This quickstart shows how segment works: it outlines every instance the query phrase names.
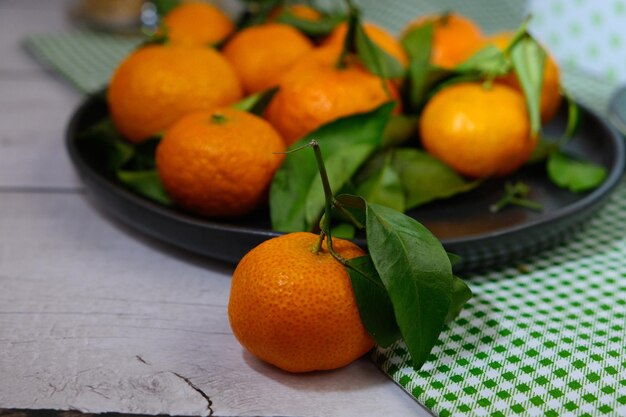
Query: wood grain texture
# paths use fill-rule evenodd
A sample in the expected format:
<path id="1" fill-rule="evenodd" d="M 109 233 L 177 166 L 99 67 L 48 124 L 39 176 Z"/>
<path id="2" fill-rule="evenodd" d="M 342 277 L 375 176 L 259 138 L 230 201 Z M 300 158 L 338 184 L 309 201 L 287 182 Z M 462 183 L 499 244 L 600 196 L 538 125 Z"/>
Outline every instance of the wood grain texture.
<path id="1" fill-rule="evenodd" d="M 230 331 L 226 310 L 232 267 L 181 252 L 139 235 L 100 213 L 83 195 L 3 192 L 0 199 L 0 229 L 6 238 L 0 240 L 0 344 L 0 406 L 7 408 L 61 408 L 97 412 L 111 411 L 148 414 L 233 415 L 358 416 L 387 414 L 397 416 L 415 415 L 419 406 L 365 358 L 339 371 L 296 375 L 288 374 L 260 362 L 242 350 Z"/>
<path id="2" fill-rule="evenodd" d="M 342 370 L 301 375 L 287 374 L 261 362 L 244 352 L 230 331 L 226 311 L 232 267 L 182 252 L 150 239 L 123 226 L 92 205 L 74 173 L 62 143 L 67 120 L 81 97 L 52 74 L 42 70 L 22 49 L 21 40 L 28 33 L 47 33 L 70 28 L 65 18 L 66 0 L 8 0 L 0 2 L 0 189 L 0 410 L 0 416 L 44 416 L 50 410 L 75 410 L 58 416 L 75 417 L 78 411 L 93 413 L 116 412 L 152 415 L 157 414 L 235 416 L 410 416 L 429 415 L 365 357 Z"/>

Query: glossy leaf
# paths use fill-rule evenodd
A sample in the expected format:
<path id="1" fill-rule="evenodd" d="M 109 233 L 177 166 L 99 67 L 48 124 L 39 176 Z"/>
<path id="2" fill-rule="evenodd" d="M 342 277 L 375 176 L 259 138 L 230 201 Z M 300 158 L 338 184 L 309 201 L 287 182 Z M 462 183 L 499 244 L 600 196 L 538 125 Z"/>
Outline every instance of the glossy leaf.
<path id="1" fill-rule="evenodd" d="M 307 201 L 307 196 L 314 196 L 310 188 L 319 186 L 319 175 L 315 160 L 308 152 L 295 152 L 286 157 L 282 165 L 275 175 L 270 190 L 270 211 L 273 229 L 284 232 L 310 230 L 316 225 L 311 222 L 311 214 L 314 204 Z M 341 153 L 342 157 L 350 158 L 349 166 L 358 168 L 368 156 L 363 151 L 350 157 L 348 149 L 355 147 L 362 150 L 364 146 L 371 146 L 373 151 L 381 145 L 382 135 L 396 103 L 387 103 L 370 112 L 345 117 L 326 124 L 291 146 L 290 149 L 296 149 L 309 143 L 311 139 L 317 139 L 324 158 L 327 162 L 336 153 Z M 329 178 L 335 192 L 343 188 L 343 183 L 336 178 Z M 342 179 L 350 178 L 337 170 Z M 317 195 L 316 200 L 320 201 Z"/>
<path id="2" fill-rule="evenodd" d="M 555 152 L 548 158 L 547 169 L 550 180 L 560 187 L 568 189 L 574 192 L 580 192 L 589 190 L 597 187 L 602 184 L 607 175 L 607 171 L 604 167 L 585 161 L 572 158 L 560 152 Z"/>
<path id="3" fill-rule="evenodd" d="M 447 323 L 455 319 L 459 314 L 466 302 L 472 297 L 472 293 L 468 285 L 460 278 L 456 276 L 453 276 L 451 298 L 451 302 L 445 320 L 446 324 Z"/>
<path id="4" fill-rule="evenodd" d="M 374 265 L 385 287 L 393 305 L 396 320 L 413 361 L 413 366 L 418 369 L 425 361 L 437 340 L 453 304 L 454 281 L 451 264 L 447 254 L 438 239 L 416 220 L 392 209 L 374 204 L 367 204 L 366 234 L 369 251 Z"/>
<path id="5" fill-rule="evenodd" d="M 357 170 L 368 158 L 377 147 L 377 143 L 355 143 L 349 146 L 339 148 L 325 158 L 325 165 L 330 185 L 332 190 L 339 190 L 354 174 Z M 318 222 L 324 207 L 325 198 L 321 180 L 317 175 L 310 184 L 306 197 L 305 210 L 305 220 L 308 225 L 314 225 Z"/>
<path id="6" fill-rule="evenodd" d="M 516 74 L 525 96 L 531 124 L 531 131 L 536 134 L 541 130 L 541 115 L 540 111 L 541 93 L 546 57 L 546 53 L 538 43 L 531 36 L 526 36 L 518 41 L 512 48 L 510 52 L 510 57 Z"/>
<path id="7" fill-rule="evenodd" d="M 348 260 L 346 267 L 349 274 L 356 301 L 363 324 L 369 334 L 373 337 L 377 344 L 383 347 L 387 347 L 400 337 L 400 331 L 396 322 L 393 306 L 379 275 L 369 255 Z"/>
<path id="8" fill-rule="evenodd" d="M 363 197 L 366 201 L 387 206 L 403 212 L 406 206 L 403 185 L 399 175 L 391 164 L 394 152 L 388 151 L 378 155 L 369 162 L 360 175 L 361 179 L 356 191 L 357 194 Z"/>
<path id="9" fill-rule="evenodd" d="M 129 171 L 121 170 L 117 172 L 117 177 L 120 182 L 137 193 L 152 200 L 165 205 L 171 205 L 172 201 L 165 191 L 156 170 L 140 171 Z"/>
<path id="10" fill-rule="evenodd" d="M 415 28 L 408 32 L 401 41 L 404 48 L 407 52 L 409 58 L 408 77 L 406 85 L 408 90 L 405 94 L 410 110 L 417 112 L 426 100 L 427 92 L 433 84 L 449 75 L 449 71 L 436 68 L 430 65 L 430 58 L 434 33 L 434 27 L 432 23 L 426 23 Z"/>
<path id="11" fill-rule="evenodd" d="M 413 208 L 437 199 L 447 198 L 457 194 L 472 190 L 479 185 L 482 181 L 473 181 L 469 182 L 444 163 L 421 150 L 409 148 L 399 148 L 394 152 L 393 165 L 400 178 L 406 197 L 406 209 Z"/>

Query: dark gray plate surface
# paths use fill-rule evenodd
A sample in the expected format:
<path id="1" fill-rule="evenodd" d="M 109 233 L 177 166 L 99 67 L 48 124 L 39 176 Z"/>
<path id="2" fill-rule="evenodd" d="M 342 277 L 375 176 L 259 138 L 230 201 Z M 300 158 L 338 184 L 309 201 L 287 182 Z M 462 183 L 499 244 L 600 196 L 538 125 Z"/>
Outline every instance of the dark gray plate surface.
<path id="1" fill-rule="evenodd" d="M 429 204 L 408 212 L 439 237 L 448 251 L 458 254 L 463 259 L 456 270 L 466 270 L 494 266 L 519 261 L 532 254 L 558 244 L 580 229 L 586 219 L 598 209 L 618 183 L 624 170 L 625 153 L 623 140 L 606 122 L 586 109 L 582 109 L 581 127 L 577 135 L 568 145 L 568 152 L 580 155 L 607 168 L 609 174 L 602 186 L 588 193 L 573 193 L 558 188 L 549 182 L 542 165 L 525 167 L 506 180 L 524 180 L 531 188 L 531 198 L 544 206 L 543 212 L 535 212 L 513 206 L 495 214 L 489 211 L 489 206 L 502 196 L 505 179 L 489 180 L 472 192 Z M 87 99 L 76 111 L 67 129 L 67 146 L 71 159 L 88 190 L 96 202 L 122 221 L 151 236 L 191 251 L 228 262 L 236 262 L 248 251 L 261 242 L 279 234 L 271 230 L 268 209 L 264 207 L 243 218 L 224 220 L 204 219 L 175 208 L 165 207 L 135 194 L 101 173 L 84 158 L 76 142 L 79 132 L 107 115 L 105 102 L 94 97 Z M 557 137 L 564 130 L 566 115 L 562 111 L 546 128 Z"/>

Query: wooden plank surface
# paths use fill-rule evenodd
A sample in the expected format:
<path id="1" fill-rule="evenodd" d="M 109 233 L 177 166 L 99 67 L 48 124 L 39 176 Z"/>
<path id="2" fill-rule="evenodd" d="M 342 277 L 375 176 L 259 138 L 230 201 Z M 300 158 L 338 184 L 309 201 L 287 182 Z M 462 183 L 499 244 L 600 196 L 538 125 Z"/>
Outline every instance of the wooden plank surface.
<path id="1" fill-rule="evenodd" d="M 0 407 L 6 415 L 25 412 L 7 409 L 51 409 L 148 414 L 241 416 L 404 416 L 429 415 L 366 358 L 340 370 L 302 375 L 290 375 L 258 361 L 242 350 L 230 331 L 226 311 L 232 266 L 191 255 L 150 239 L 118 223 L 92 204 L 76 177 L 63 148 L 63 134 L 69 116 L 81 97 L 51 74 L 42 70 L 21 48 L 21 38 L 32 30 L 41 33 L 67 28 L 64 1 L 25 0 L 0 2 L 0 141 Z"/>

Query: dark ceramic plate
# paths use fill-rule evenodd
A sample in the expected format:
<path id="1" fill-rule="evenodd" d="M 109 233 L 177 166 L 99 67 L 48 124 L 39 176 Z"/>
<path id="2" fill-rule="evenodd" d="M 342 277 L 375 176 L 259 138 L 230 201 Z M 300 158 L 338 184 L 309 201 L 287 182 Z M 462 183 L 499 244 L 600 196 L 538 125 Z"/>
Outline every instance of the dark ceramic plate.
<path id="1" fill-rule="evenodd" d="M 458 254 L 463 259 L 456 270 L 469 270 L 520 261 L 532 254 L 558 244 L 578 230 L 584 223 L 603 203 L 618 183 L 624 169 L 625 153 L 622 138 L 603 120 L 583 107 L 580 131 L 567 147 L 569 152 L 580 155 L 607 168 L 609 175 L 599 188 L 587 193 L 573 193 L 557 188 L 549 182 L 542 166 L 527 166 L 508 179 L 525 181 L 531 188 L 531 198 L 544 206 L 543 212 L 536 212 L 512 206 L 494 214 L 489 211 L 489 206 L 501 198 L 505 180 L 490 180 L 471 192 L 448 199 L 429 204 L 409 212 L 439 237 L 448 251 Z M 119 219 L 146 234 L 191 251 L 214 258 L 236 263 L 246 252 L 263 241 L 279 234 L 270 228 L 268 208 L 262 208 L 243 218 L 221 221 L 204 219 L 175 208 L 165 207 L 135 194 L 106 176 L 87 160 L 77 145 L 78 133 L 107 115 L 106 104 L 100 99 L 93 97 L 86 100 L 73 115 L 67 131 L 67 146 L 72 161 L 94 200 Z M 564 130 L 566 116 L 563 110 L 546 129 L 558 136 Z"/>

